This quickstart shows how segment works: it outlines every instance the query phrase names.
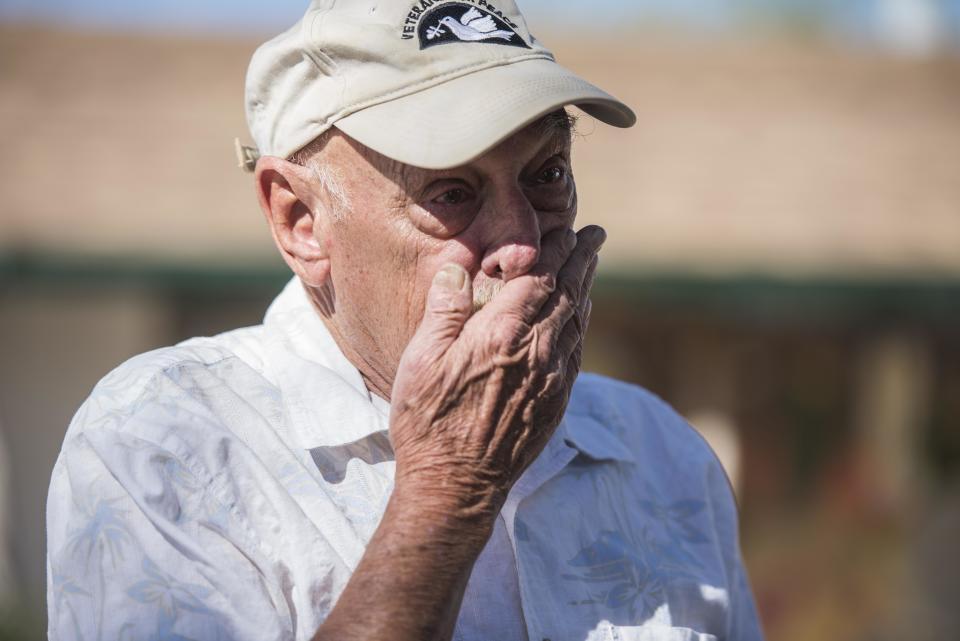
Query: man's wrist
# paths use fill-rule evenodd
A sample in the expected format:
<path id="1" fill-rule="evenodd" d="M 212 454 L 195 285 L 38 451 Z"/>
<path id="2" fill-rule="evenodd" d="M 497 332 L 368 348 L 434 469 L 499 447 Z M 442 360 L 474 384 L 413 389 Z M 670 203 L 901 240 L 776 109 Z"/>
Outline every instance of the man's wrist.
<path id="1" fill-rule="evenodd" d="M 393 519 L 404 528 L 418 529 L 429 535 L 430 539 L 449 539 L 453 542 L 469 546 L 478 546 L 478 553 L 492 532 L 494 522 L 502 504 L 500 493 L 491 487 L 478 484 L 456 483 L 443 483 L 424 478 L 408 479 L 397 478 L 387 510 Z"/>
<path id="2" fill-rule="evenodd" d="M 379 525 L 350 581 L 332 612 L 316 635 L 315 640 L 358 638 L 371 639 L 450 639 L 470 573 L 492 532 L 493 520 L 465 514 L 460 508 L 462 503 L 454 493 L 432 491 L 428 484 L 409 483 L 399 475 Z M 377 607 L 371 610 L 370 603 L 376 603 Z"/>

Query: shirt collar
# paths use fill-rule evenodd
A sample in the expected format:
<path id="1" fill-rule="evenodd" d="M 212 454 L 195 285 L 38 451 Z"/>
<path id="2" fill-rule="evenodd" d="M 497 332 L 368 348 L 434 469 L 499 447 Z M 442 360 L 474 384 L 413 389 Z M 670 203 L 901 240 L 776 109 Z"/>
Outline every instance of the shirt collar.
<path id="1" fill-rule="evenodd" d="M 293 277 L 287 284 L 279 296 L 271 303 L 265 315 L 264 324 L 279 329 L 289 340 L 290 344 L 304 359 L 328 369 L 335 373 L 358 392 L 365 396 L 371 397 L 358 370 L 342 353 L 306 294 L 304 287 L 297 277 Z"/>
<path id="2" fill-rule="evenodd" d="M 617 428 L 623 427 L 614 423 L 618 422 L 607 417 L 603 422 L 590 413 L 582 413 L 577 409 L 568 408 L 563 425 L 565 429 L 563 435 L 564 441 L 587 457 L 596 461 L 614 461 L 635 463 L 636 459 L 633 453 L 616 433 Z"/>
<path id="3" fill-rule="evenodd" d="M 388 430 L 389 403 L 368 391 L 358 370 L 343 354 L 308 297 L 301 282 L 295 276 L 269 307 L 264 318 L 267 345 L 266 356 L 271 377 L 279 384 L 294 435 L 306 449 L 322 446 L 342 445 L 360 440 L 375 432 Z"/>

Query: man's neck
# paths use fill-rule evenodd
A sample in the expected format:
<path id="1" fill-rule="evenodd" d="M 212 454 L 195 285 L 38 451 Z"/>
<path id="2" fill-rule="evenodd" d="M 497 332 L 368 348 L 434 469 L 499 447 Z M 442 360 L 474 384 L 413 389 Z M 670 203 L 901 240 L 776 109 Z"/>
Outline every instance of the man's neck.
<path id="1" fill-rule="evenodd" d="M 322 288 L 304 287 L 313 306 L 343 355 L 358 370 L 367 390 L 390 403 L 395 368 L 384 367 L 380 359 L 367 357 L 354 347 L 355 343 L 341 328 L 336 318 L 332 286 Z M 379 354 L 379 349 L 364 350 L 368 353 Z M 360 333 L 370 335 L 369 331 Z"/>

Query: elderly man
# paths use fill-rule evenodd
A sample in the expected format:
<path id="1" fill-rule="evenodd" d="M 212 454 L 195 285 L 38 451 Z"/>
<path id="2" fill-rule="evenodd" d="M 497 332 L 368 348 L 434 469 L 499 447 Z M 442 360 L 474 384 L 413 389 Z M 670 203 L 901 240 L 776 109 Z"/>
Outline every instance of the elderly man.
<path id="1" fill-rule="evenodd" d="M 757 639 L 761 637 L 739 552 L 735 506 L 724 473 L 704 442 L 662 402 L 638 388 L 593 376 L 577 376 L 590 309 L 589 293 L 604 232 L 595 226 L 573 232 L 578 200 L 571 168 L 571 121 L 563 107 L 572 104 L 610 125 L 631 126 L 634 114 L 620 102 L 557 65 L 510 1 L 315 0 L 299 24 L 256 52 L 247 79 L 247 116 L 260 153 L 245 152 L 273 238 L 295 277 L 267 312 L 263 325 L 191 341 L 134 358 L 103 379 L 75 417 L 53 474 L 48 505 L 49 628 L 52 639 L 235 639 L 412 640 Z"/>

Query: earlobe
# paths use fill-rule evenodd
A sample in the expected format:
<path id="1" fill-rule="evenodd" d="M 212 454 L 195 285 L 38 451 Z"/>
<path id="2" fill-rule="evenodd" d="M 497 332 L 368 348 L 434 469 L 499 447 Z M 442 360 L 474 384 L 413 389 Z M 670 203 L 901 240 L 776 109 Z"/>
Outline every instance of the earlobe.
<path id="1" fill-rule="evenodd" d="M 304 175 L 306 168 L 276 157 L 265 156 L 259 159 L 256 166 L 255 177 L 258 200 L 269 225 L 274 241 L 284 260 L 306 285 L 317 288 L 325 285 L 330 272 L 329 258 L 322 235 L 322 227 L 313 208 L 318 205 L 313 195 L 310 181 Z"/>

